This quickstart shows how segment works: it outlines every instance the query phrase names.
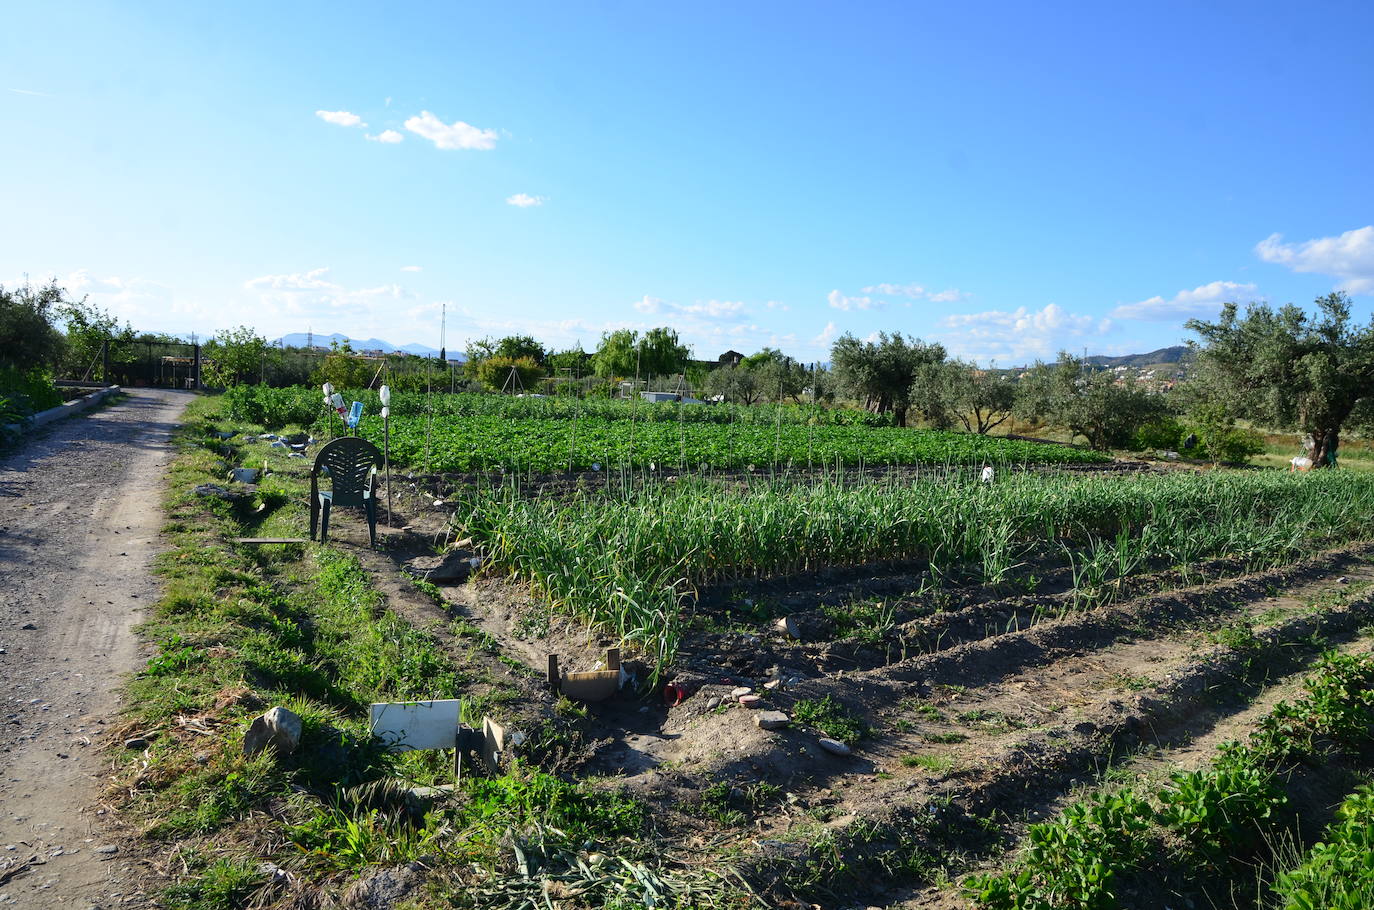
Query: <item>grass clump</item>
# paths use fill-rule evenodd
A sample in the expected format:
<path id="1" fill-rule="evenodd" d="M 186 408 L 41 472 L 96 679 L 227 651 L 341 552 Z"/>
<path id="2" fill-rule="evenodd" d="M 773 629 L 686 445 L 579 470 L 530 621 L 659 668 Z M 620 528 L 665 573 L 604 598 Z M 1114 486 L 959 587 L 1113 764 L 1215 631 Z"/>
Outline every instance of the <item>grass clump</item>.
<path id="1" fill-rule="evenodd" d="M 869 728 L 865 721 L 831 696 L 827 695 L 820 699 L 803 699 L 796 702 L 793 711 L 794 720 L 818 730 L 827 736 L 849 745 L 853 745 L 870 733 Z"/>

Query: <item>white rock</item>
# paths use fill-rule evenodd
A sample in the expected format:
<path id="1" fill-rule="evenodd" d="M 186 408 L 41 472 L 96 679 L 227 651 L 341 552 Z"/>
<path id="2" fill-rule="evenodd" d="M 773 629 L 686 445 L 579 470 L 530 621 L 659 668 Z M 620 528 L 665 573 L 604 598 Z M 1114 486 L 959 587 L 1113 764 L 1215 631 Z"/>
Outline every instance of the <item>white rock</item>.
<path id="1" fill-rule="evenodd" d="M 299 746 L 302 730 L 302 718 L 282 706 L 276 706 L 254 720 L 244 737 L 243 746 L 245 755 L 252 756 L 270 746 L 274 748 L 279 755 L 288 755 L 294 753 Z"/>
<path id="2" fill-rule="evenodd" d="M 801 637 L 799 627 L 793 618 L 789 616 L 778 619 L 775 624 L 775 629 L 790 638 L 800 640 Z"/>
<path id="3" fill-rule="evenodd" d="M 731 697 L 737 699 L 743 696 L 750 695 L 753 691 L 751 687 L 745 686 L 741 686 L 732 690 Z"/>
<path id="4" fill-rule="evenodd" d="M 850 755 L 852 751 L 850 747 L 844 743 L 834 739 L 822 737 L 818 740 L 818 744 L 826 751 L 839 756 L 846 756 Z"/>

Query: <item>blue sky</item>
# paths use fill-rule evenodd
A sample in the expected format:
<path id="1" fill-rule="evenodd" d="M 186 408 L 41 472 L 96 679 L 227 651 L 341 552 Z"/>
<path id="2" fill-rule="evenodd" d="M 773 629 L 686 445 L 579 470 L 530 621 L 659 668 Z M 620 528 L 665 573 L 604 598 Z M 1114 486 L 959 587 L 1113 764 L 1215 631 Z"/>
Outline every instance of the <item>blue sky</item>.
<path id="1" fill-rule="evenodd" d="M 771 345 L 815 361 L 839 333 L 896 330 L 945 343 L 955 354 L 1008 365 L 1070 349 L 1124 354 L 1179 342 L 1184 318 L 1213 315 L 1222 299 L 1306 302 L 1337 287 L 1349 290 L 1362 317 L 1374 307 L 1374 9 L 1370 3 L 936 4 L 897 3 L 198 4 L 50 2 L 10 5 L 0 37 L 0 282 L 54 277 L 148 330 L 203 334 L 245 323 L 271 336 L 306 329 L 437 345 L 439 304 L 448 304 L 450 349 L 470 337 L 525 332 L 553 346 L 593 345 L 607 327 L 674 325 L 701 357 Z"/>

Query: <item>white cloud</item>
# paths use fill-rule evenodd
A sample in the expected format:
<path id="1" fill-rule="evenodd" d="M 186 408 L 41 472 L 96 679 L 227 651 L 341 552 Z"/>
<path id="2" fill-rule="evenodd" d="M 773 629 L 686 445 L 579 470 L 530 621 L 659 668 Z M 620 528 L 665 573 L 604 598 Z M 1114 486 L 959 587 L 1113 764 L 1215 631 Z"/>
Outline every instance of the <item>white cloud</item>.
<path id="1" fill-rule="evenodd" d="M 839 334 L 839 330 L 833 321 L 828 321 L 824 329 L 811 341 L 811 345 L 822 348 L 829 348 Z"/>
<path id="2" fill-rule="evenodd" d="M 742 315 L 746 305 L 740 301 L 719 301 L 715 300 L 701 301 L 690 304 L 680 304 L 645 295 L 642 299 L 633 303 L 634 309 L 647 315 L 676 314 L 716 320 L 733 318 Z"/>
<path id="3" fill-rule="evenodd" d="M 1181 290 L 1171 299 L 1156 296 L 1135 303 L 1119 305 L 1111 314 L 1113 318 L 1165 322 L 1181 322 L 1191 318 L 1211 318 L 1218 313 L 1224 302 L 1242 302 L 1242 298 L 1253 300 L 1259 295 L 1256 284 L 1224 281 L 1214 281 L 1190 290 Z"/>
<path id="4" fill-rule="evenodd" d="M 317 330 L 325 331 L 324 321 L 330 322 L 328 331 L 340 331 L 353 337 L 364 337 L 379 322 L 385 323 L 392 306 L 386 302 L 413 299 L 415 295 L 398 284 L 387 284 L 371 287 L 349 288 L 329 279 L 329 268 L 318 268 L 304 272 L 262 276 L 245 281 L 244 288 L 257 294 L 257 303 L 266 323 L 283 331 L 304 330 L 289 326 L 313 321 Z"/>
<path id="5" fill-rule="evenodd" d="M 420 115 L 407 119 L 404 124 L 406 129 L 424 138 L 431 140 L 440 150 L 457 150 L 461 149 L 482 150 L 489 150 L 494 148 L 498 135 L 494 129 L 480 129 L 462 121 L 446 124 L 429 111 L 422 111 Z"/>
<path id="6" fill-rule="evenodd" d="M 1048 358 L 1061 348 L 1075 347 L 1074 342 L 1106 335 L 1114 327 L 1111 319 L 1069 313 L 1057 304 L 1051 303 L 1040 310 L 1031 311 L 1024 307 L 1011 311 L 995 310 L 972 314 L 950 314 L 940 321 L 944 331 L 937 336 L 954 355 L 975 359 L 1014 362 L 1034 358 Z"/>
<path id="7" fill-rule="evenodd" d="M 547 198 L 543 196 L 534 196 L 524 193 L 518 193 L 506 198 L 506 204 L 518 207 L 524 208 L 536 206 L 541 206 Z"/>
<path id="8" fill-rule="evenodd" d="M 970 299 L 973 295 L 955 288 L 952 288 L 942 291 L 927 295 L 927 299 L 932 302 L 941 303 L 948 303 L 961 302 Z"/>
<path id="9" fill-rule="evenodd" d="M 406 266 L 402 266 L 400 270 L 404 272 L 418 272 L 422 271 L 422 267 L 417 265 L 410 265 Z"/>
<path id="10" fill-rule="evenodd" d="M 837 289 L 831 291 L 827 296 L 829 306 L 842 311 L 880 309 L 886 306 L 885 302 L 866 297 L 854 297 L 846 296 Z"/>
<path id="11" fill-rule="evenodd" d="M 321 119 L 332 124 L 347 127 L 363 127 L 367 126 L 358 115 L 345 111 L 332 111 L 318 110 L 314 113 Z"/>
<path id="12" fill-rule="evenodd" d="M 270 290 L 296 291 L 311 290 L 341 290 L 340 286 L 330 281 L 325 277 L 330 270 L 326 266 L 301 273 L 259 276 L 244 283 L 246 288 L 259 291 Z"/>
<path id="13" fill-rule="evenodd" d="M 385 144 L 393 144 L 402 143 L 404 136 L 395 130 L 387 129 L 376 135 L 370 134 L 365 134 L 365 138 L 369 140 Z"/>
<path id="14" fill-rule="evenodd" d="M 968 299 L 973 296 L 956 288 L 952 288 L 937 292 L 933 292 L 921 285 L 914 283 L 902 285 L 887 283 L 883 283 L 862 288 L 864 294 L 879 294 L 887 296 L 897 296 L 915 300 L 923 299 L 939 303 L 949 303 L 960 302 Z"/>
<path id="15" fill-rule="evenodd" d="M 1282 235 L 1275 233 L 1256 245 L 1256 252 L 1263 261 L 1284 265 L 1296 272 L 1326 274 L 1343 280 L 1337 289 L 1353 294 L 1374 294 L 1374 224 L 1332 237 L 1324 237 L 1293 244 L 1282 243 Z"/>
<path id="16" fill-rule="evenodd" d="M 778 310 L 784 312 L 788 312 L 791 308 L 788 304 L 778 301 L 770 300 L 765 303 L 765 308 L 772 310 Z"/>
<path id="17" fill-rule="evenodd" d="M 24 95 L 44 97 L 51 97 L 48 93 L 39 91 L 16 88 L 9 88 L 8 91 L 18 94 Z"/>

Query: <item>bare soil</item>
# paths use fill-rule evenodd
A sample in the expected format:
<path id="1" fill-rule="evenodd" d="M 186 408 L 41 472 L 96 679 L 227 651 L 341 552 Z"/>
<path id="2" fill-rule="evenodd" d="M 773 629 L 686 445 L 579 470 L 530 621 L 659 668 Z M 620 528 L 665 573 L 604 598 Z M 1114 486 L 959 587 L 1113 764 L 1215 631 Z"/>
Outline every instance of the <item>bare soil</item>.
<path id="1" fill-rule="evenodd" d="M 4 771 L 0 786 L 0 903 L 31 907 L 148 907 L 146 864 L 97 799 L 109 767 L 107 726 L 114 727 L 121 681 L 139 666 L 139 646 L 132 629 L 159 592 L 150 568 L 158 550 L 164 470 L 171 459 L 170 435 L 191 393 L 134 388 L 121 403 L 44 428 L 0 458 L 0 687 L 5 702 L 0 741 Z"/>

